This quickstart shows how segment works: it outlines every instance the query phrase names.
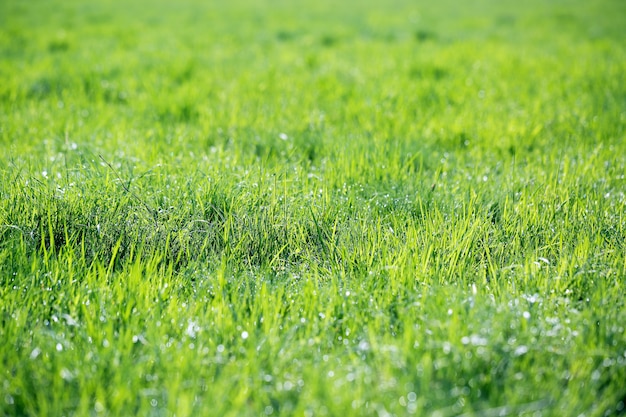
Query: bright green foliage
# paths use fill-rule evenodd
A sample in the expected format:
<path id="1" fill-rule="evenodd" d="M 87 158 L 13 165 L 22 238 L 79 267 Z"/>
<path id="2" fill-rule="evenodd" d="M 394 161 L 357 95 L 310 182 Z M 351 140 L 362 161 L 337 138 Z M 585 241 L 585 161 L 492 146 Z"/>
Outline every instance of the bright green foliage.
<path id="1" fill-rule="evenodd" d="M 15 416 L 325 416 L 617 416 L 626 413 L 626 194 L 626 2 L 619 0 L 497 1 L 317 0 L 149 1 L 1 0 L 0 5 L 0 391 L 0 415 Z"/>

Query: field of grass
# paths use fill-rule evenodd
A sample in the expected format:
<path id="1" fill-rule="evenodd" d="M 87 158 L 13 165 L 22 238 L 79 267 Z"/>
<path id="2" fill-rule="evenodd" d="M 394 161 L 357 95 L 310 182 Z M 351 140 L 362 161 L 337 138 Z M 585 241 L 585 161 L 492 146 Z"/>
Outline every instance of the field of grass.
<path id="1" fill-rule="evenodd" d="M 145 1 L 1 0 L 0 13 L 0 416 L 586 416 L 626 416 L 626 2 L 619 0 L 496 1 L 320 0 Z"/>

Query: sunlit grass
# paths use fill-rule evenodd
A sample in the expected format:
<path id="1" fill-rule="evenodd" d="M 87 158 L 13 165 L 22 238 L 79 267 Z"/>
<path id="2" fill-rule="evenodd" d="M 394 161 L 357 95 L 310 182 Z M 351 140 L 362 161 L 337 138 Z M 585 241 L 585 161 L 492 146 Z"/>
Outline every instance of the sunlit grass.
<path id="1" fill-rule="evenodd" d="M 137 0 L 123 6 L 104 2 L 0 2 L 0 331 L 0 415 L 268 415 L 607 416 L 624 414 L 626 369 L 625 293 L 626 161 L 626 11 L 621 1 L 501 3 L 481 1 L 468 6 L 445 1 L 432 5 L 407 2 L 255 2 L 150 4 Z"/>

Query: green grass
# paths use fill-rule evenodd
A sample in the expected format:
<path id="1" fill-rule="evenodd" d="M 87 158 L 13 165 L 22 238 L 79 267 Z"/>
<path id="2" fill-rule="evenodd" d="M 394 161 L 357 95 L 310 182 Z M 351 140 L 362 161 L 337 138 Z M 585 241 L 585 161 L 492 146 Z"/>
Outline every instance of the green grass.
<path id="1" fill-rule="evenodd" d="M 0 416 L 261 416 L 617 416 L 625 414 L 626 392 L 626 196 L 626 3 L 619 0 L 502 2 L 481 0 L 470 3 L 393 1 L 308 1 L 150 2 L 0 1 L 0 271 Z"/>

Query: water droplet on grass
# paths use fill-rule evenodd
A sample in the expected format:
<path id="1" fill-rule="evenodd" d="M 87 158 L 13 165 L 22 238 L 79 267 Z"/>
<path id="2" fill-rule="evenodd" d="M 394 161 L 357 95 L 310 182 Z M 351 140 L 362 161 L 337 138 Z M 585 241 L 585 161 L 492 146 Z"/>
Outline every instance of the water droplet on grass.
<path id="1" fill-rule="evenodd" d="M 470 345 L 477 346 L 486 346 L 488 343 L 487 339 L 478 335 L 474 334 L 470 336 L 465 336 L 461 338 L 461 342 L 465 345 L 472 344 Z"/>
<path id="2" fill-rule="evenodd" d="M 42 350 L 37 347 L 35 348 L 34 348 L 30 355 L 30 359 L 33 360 L 37 358 L 40 355 L 41 351 Z"/>
<path id="3" fill-rule="evenodd" d="M 191 338 L 195 338 L 197 333 L 200 329 L 200 328 L 194 321 L 190 320 L 187 327 L 186 332 L 187 335 Z"/>
<path id="4" fill-rule="evenodd" d="M 514 352 L 514 355 L 517 356 L 521 356 L 527 353 L 528 351 L 529 350 L 527 346 L 523 345 L 518 347 L 517 347 Z"/>
<path id="5" fill-rule="evenodd" d="M 74 380 L 74 375 L 70 371 L 65 368 L 63 368 L 60 372 L 61 378 L 66 381 L 71 381 L 73 378 Z"/>
<path id="6" fill-rule="evenodd" d="M 78 322 L 72 317 L 68 314 L 62 314 L 61 316 L 66 322 L 68 326 L 78 326 Z"/>

